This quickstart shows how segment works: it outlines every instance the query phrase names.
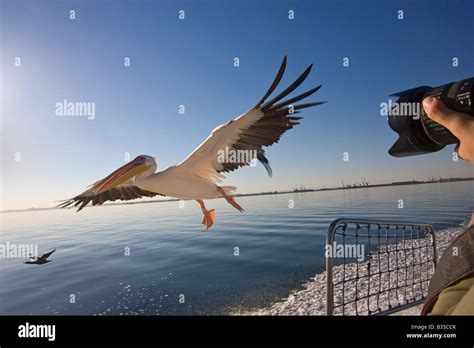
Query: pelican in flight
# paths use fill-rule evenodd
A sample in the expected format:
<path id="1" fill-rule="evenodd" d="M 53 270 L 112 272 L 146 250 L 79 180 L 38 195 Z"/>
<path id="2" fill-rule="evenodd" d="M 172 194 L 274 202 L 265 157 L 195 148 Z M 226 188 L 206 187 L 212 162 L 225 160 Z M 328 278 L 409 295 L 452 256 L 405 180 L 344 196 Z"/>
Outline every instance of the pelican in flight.
<path id="1" fill-rule="evenodd" d="M 269 89 L 253 108 L 238 117 L 214 129 L 211 133 L 185 160 L 178 164 L 157 172 L 157 164 L 153 156 L 141 155 L 91 186 L 84 192 L 57 205 L 62 208 L 73 206 L 81 210 L 90 202 L 94 205 L 100 205 L 107 201 L 130 200 L 143 197 L 166 196 L 186 200 L 197 200 L 204 216 L 202 222 L 208 230 L 214 223 L 215 210 L 207 210 L 204 200 L 208 199 L 223 198 L 233 207 L 240 212 L 244 211 L 231 194 L 236 191 L 236 187 L 219 185 L 225 177 L 224 173 L 231 172 L 256 160 L 262 163 L 271 178 L 272 170 L 263 148 L 278 142 L 283 133 L 297 125 L 302 117 L 295 116 L 302 109 L 322 104 L 325 102 L 314 102 L 295 104 L 319 90 L 319 86 L 287 100 L 283 100 L 305 80 L 311 71 L 312 64 L 289 86 L 273 98 L 267 100 L 281 81 L 287 64 L 287 57 L 285 56 L 278 72 Z"/>

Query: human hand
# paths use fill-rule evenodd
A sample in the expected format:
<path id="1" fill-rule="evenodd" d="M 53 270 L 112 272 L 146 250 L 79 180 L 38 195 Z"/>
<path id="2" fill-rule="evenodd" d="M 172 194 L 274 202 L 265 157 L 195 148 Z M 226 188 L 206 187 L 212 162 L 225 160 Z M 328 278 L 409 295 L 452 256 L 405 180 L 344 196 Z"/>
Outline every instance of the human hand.
<path id="1" fill-rule="evenodd" d="M 451 110 L 440 100 L 434 97 L 428 97 L 423 100 L 423 106 L 429 118 L 447 128 L 460 142 L 455 151 L 458 153 L 461 158 L 473 164 L 474 164 L 474 117 Z"/>

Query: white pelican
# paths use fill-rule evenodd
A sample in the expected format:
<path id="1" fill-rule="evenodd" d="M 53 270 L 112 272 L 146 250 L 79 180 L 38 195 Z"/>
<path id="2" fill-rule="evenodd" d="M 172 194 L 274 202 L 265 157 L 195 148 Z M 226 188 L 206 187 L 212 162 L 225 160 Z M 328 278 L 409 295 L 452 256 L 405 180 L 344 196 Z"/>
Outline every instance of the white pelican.
<path id="1" fill-rule="evenodd" d="M 272 172 L 269 162 L 262 147 L 269 146 L 279 141 L 283 133 L 297 125 L 302 117 L 294 116 L 302 109 L 322 104 L 325 102 L 314 102 L 295 105 L 295 103 L 315 93 L 321 86 L 316 87 L 304 93 L 285 101 L 280 101 L 301 85 L 311 71 L 312 64 L 289 86 L 271 100 L 266 101 L 278 85 L 285 71 L 287 60 L 285 56 L 276 77 L 268 90 L 255 106 L 235 119 L 214 129 L 205 141 L 200 145 L 182 162 L 156 173 L 157 163 L 152 156 L 140 155 L 105 178 L 91 185 L 89 189 L 73 198 L 63 201 L 58 207 L 78 206 L 78 212 L 90 202 L 94 205 L 100 205 L 107 201 L 130 200 L 142 197 L 165 196 L 186 200 L 197 200 L 204 215 L 202 223 L 208 229 L 213 225 L 215 214 L 214 210 L 206 210 L 204 199 L 223 198 L 240 212 L 245 211 L 231 195 L 237 188 L 233 186 L 218 186 L 225 177 L 223 173 L 233 171 L 240 167 L 248 165 L 256 158 L 262 163 L 271 177 Z M 240 154 L 253 153 L 253 156 L 235 156 L 235 153 Z M 223 153 L 232 154 L 223 159 Z"/>

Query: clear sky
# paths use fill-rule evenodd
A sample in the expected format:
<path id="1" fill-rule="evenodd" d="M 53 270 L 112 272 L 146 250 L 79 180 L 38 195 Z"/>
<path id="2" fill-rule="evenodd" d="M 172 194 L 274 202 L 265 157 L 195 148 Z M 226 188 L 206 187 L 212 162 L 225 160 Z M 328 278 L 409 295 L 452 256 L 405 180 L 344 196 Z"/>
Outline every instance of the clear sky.
<path id="1" fill-rule="evenodd" d="M 291 189 L 297 186 L 317 188 L 356 182 L 363 176 L 371 183 L 375 183 L 443 176 L 474 176 L 473 166 L 452 160 L 452 146 L 438 153 L 402 159 L 391 158 L 386 152 L 397 138 L 380 113 L 380 105 L 392 93 L 422 85 L 439 85 L 474 75 L 474 46 L 472 42 L 474 3 L 470 1 L 255 1 L 23 1 L 1 0 L 0 24 L 1 28 L 1 210 L 53 206 L 53 201 L 71 197 L 123 164 L 125 152 L 133 158 L 141 153 L 156 156 L 160 168 L 179 163 L 217 126 L 244 112 L 262 96 L 275 76 L 284 55 L 288 54 L 288 68 L 280 88 L 292 82 L 310 63 L 314 63 L 313 71 L 300 91 L 322 84 L 322 88 L 310 101 L 327 100 L 325 105 L 305 110 L 302 124 L 285 134 L 280 142 L 266 151 L 275 175 L 269 180 L 263 167 L 241 169 L 227 177 L 226 183 L 238 186 L 240 193 Z M 64 100 L 95 103 L 95 118 L 57 116 L 55 104 Z M 459 67 L 452 67 L 453 56 L 459 58 Z M 185 20 L 178 20 L 179 10 L 185 10 Z M 130 57 L 131 67 L 124 67 L 124 57 Z M 343 67 L 343 57 L 349 57 L 349 67 Z M 349 162 L 343 162 L 343 152 L 349 152 Z M 288 10 L 294 10 L 295 19 L 288 19 Z M 240 58 L 240 67 L 234 67 L 234 57 Z M 185 105 L 185 114 L 179 114 L 179 105 Z M 398 9 L 403 11 L 404 19 L 398 20 Z M 75 20 L 69 19 L 71 9 L 75 11 Z M 16 58 L 21 58 L 21 66 L 15 66 Z"/>

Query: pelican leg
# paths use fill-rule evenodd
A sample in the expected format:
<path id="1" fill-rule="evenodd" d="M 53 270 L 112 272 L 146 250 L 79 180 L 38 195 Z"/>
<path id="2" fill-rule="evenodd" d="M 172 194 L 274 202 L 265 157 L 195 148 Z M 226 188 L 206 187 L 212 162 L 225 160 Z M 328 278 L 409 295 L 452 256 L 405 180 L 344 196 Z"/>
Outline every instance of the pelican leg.
<path id="1" fill-rule="evenodd" d="M 208 229 L 213 225 L 215 216 L 215 210 L 213 209 L 209 211 L 206 208 L 203 200 L 201 199 L 197 199 L 197 201 L 200 205 L 201 208 L 204 215 L 202 222 L 202 224 L 206 226 L 206 229 Z"/>
<path id="2" fill-rule="evenodd" d="M 234 197 L 227 195 L 224 190 L 220 187 L 217 187 L 217 191 L 226 199 L 226 201 L 240 212 L 242 213 L 244 210 L 236 201 Z"/>

